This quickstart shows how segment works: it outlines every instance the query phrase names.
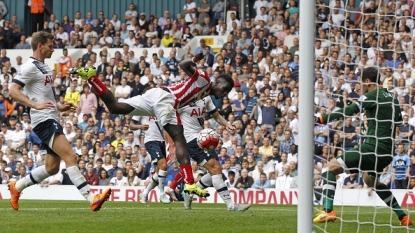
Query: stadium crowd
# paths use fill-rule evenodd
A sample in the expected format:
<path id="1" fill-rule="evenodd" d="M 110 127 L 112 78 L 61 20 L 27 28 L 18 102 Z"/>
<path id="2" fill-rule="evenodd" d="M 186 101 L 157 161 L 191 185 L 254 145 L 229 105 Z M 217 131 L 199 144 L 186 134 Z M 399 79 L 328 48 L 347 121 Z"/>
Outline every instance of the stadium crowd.
<path id="1" fill-rule="evenodd" d="M 301 131 L 298 127 L 299 14 L 298 1 L 258 0 L 252 5 L 256 16 L 249 19 L 239 19 L 238 13 L 232 13 L 226 23 L 223 14 L 225 5 L 222 0 L 213 6 L 206 0 L 202 0 L 197 4 L 191 0 L 187 0 L 182 12 L 174 16 L 167 10 L 160 17 L 148 12 L 139 13 L 134 4 L 130 4 L 124 15 L 106 16 L 102 10 L 95 18 L 91 12 L 78 12 L 73 16 L 65 15 L 59 20 L 52 13 L 41 29 L 55 35 L 55 53 L 63 53 L 58 59 L 59 69 L 54 71 L 56 101 L 74 103 L 76 110 L 61 113 L 61 122 L 67 138 L 79 156 L 78 166 L 91 185 L 135 186 L 147 179 L 153 170 L 140 130 L 130 131 L 131 116 L 111 114 L 86 83 L 70 73 L 71 67 L 95 65 L 101 78 L 118 99 L 140 95 L 145 88 L 170 84 L 185 79 L 185 74 L 178 67 L 179 61 L 201 52 L 206 56 L 197 66 L 208 74 L 213 81 L 221 73 L 229 73 L 235 81 L 235 86 L 229 95 L 221 99 L 212 98 L 220 114 L 236 127 L 236 132 L 228 131 L 207 116 L 203 127 L 215 129 L 222 138 L 216 149 L 228 187 L 244 189 L 251 188 L 297 188 L 298 135 Z M 414 1 L 363 0 L 359 5 L 353 0 L 345 1 L 335 0 L 327 1 L 317 0 L 316 10 L 315 72 L 309 76 L 315 80 L 315 115 L 325 114 L 350 105 L 362 95 L 358 74 L 364 66 L 378 66 L 381 70 L 383 87 L 393 92 L 399 100 L 404 118 L 396 139 L 396 150 L 393 163 L 381 174 L 381 181 L 395 188 L 411 188 L 415 186 L 414 98 L 415 94 L 414 24 L 412 17 L 415 13 Z M 8 88 L 26 57 L 18 56 L 14 62 L 7 57 L 7 49 L 30 49 L 30 37 L 12 29 L 14 38 L 21 38 L 17 43 L 0 36 L 1 55 L 0 133 L 1 157 L 0 183 L 6 184 L 12 179 L 21 179 L 35 167 L 43 164 L 44 152 L 39 147 L 39 139 L 31 130 L 29 109 L 8 97 Z M 315 125 L 315 187 L 317 200 L 322 186 L 321 171 L 329 159 L 363 142 L 367 128 L 364 112 L 349 118 L 326 125 Z M 228 39 L 216 54 L 201 38 L 199 46 L 193 52 L 187 44 L 192 38 L 199 35 L 225 35 Z M 339 188 L 364 188 L 361 174 L 345 174 L 338 177 Z M 70 184 L 63 163 L 61 172 L 43 181 L 40 185 Z M 10 20 L 0 18 L 0 35 L 16 26 L 16 18 L 14 14 Z M 86 48 L 88 52 L 81 57 L 69 57 L 66 49 Z M 169 168 L 166 182 L 171 182 L 179 169 L 176 163 Z M 195 179 L 205 172 L 193 161 L 192 166 Z M 178 58 L 176 48 L 183 48 L 187 54 Z M 142 56 L 136 57 L 132 48 L 142 48 Z M 158 53 L 148 54 L 146 48 L 159 48 Z M 123 48 L 111 55 L 107 48 Z M 170 54 L 164 54 L 165 47 L 172 48 Z M 97 55 L 94 48 L 103 48 Z"/>

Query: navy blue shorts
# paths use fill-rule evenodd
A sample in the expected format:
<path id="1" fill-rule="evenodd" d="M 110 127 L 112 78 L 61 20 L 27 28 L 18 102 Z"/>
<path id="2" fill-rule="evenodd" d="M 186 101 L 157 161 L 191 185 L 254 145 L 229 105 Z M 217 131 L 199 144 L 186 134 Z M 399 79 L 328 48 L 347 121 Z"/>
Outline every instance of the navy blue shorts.
<path id="1" fill-rule="evenodd" d="M 39 124 L 34 128 L 33 127 L 33 131 L 38 137 L 41 140 L 42 144 L 40 145 L 40 149 L 45 150 L 46 150 L 48 154 L 55 154 L 52 149 L 50 143 L 54 143 L 50 141 L 53 140 L 54 135 L 60 134 L 64 134 L 62 126 L 57 121 L 52 119 L 49 119 Z"/>
<path id="2" fill-rule="evenodd" d="M 218 160 L 218 156 L 215 150 L 209 151 L 205 151 L 199 147 L 197 143 L 197 139 L 193 139 L 193 140 L 187 143 L 189 153 L 191 158 L 199 164 L 199 166 L 203 166 L 206 162 L 213 158 L 213 159 Z"/>
<path id="3" fill-rule="evenodd" d="M 159 160 L 167 158 L 166 157 L 166 151 L 165 142 L 157 141 L 151 141 L 145 143 L 145 147 L 149 154 L 150 154 L 152 161 L 152 163 L 156 165 Z"/>

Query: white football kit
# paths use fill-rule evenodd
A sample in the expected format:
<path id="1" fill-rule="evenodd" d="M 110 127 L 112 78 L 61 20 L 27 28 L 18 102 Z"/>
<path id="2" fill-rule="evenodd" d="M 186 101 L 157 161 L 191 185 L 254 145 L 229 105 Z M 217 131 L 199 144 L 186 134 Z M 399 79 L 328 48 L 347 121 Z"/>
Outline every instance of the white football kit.
<path id="1" fill-rule="evenodd" d="M 28 98 L 35 103 L 52 102 L 56 107 L 38 110 L 31 108 L 30 112 L 31 118 L 31 123 L 33 128 L 40 123 L 48 119 L 52 119 L 59 122 L 58 113 L 56 106 L 54 86 L 54 82 L 52 74 L 52 71 L 47 64 L 35 58 L 31 57 L 30 56 L 29 60 L 22 65 L 16 76 L 13 80 L 13 82 L 25 88 Z"/>
<path id="2" fill-rule="evenodd" d="M 198 137 L 199 132 L 204 128 L 205 112 L 211 113 L 216 112 L 216 107 L 213 102 L 210 96 L 206 96 L 206 97 L 202 99 L 188 105 L 178 110 L 181 118 L 184 129 L 184 135 L 187 143 L 188 143 Z"/>

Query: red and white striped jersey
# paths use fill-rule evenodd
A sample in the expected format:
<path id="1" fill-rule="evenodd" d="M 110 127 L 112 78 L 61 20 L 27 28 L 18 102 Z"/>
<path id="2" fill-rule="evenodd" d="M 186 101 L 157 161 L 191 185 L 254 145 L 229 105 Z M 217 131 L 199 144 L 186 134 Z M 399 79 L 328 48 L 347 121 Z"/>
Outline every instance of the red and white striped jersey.
<path id="1" fill-rule="evenodd" d="M 174 96 L 175 94 L 177 105 L 176 103 L 176 108 L 180 108 L 186 106 L 191 103 L 195 102 L 202 99 L 207 96 L 208 96 L 211 90 L 212 86 L 209 76 L 205 72 L 195 69 L 195 73 L 191 76 L 180 82 L 167 86 L 167 87 Z"/>

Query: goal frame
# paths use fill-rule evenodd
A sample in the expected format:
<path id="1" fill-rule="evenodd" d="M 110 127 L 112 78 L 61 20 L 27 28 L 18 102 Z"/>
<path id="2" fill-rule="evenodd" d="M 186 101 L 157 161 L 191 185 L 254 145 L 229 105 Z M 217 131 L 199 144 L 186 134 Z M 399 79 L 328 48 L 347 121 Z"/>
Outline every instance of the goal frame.
<path id="1" fill-rule="evenodd" d="M 299 148 L 298 165 L 299 175 L 297 215 L 297 233 L 304 233 L 313 232 L 313 217 L 313 156 L 310 155 L 314 153 L 314 118 L 314 78 L 313 80 L 315 53 L 314 49 L 315 43 L 315 0 L 302 0 L 299 5 L 299 9 L 303 9 L 299 17 L 300 24 L 299 37 L 300 42 L 299 47 L 300 54 L 299 59 L 300 68 L 299 69 L 299 82 L 301 90 L 299 97 L 299 129 L 302 129 L 299 133 Z"/>

